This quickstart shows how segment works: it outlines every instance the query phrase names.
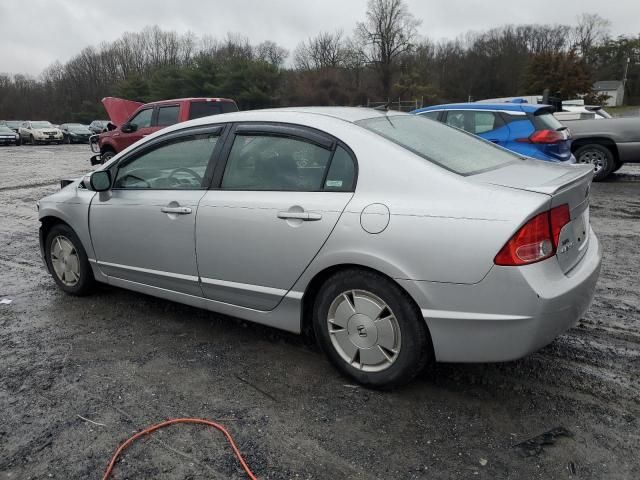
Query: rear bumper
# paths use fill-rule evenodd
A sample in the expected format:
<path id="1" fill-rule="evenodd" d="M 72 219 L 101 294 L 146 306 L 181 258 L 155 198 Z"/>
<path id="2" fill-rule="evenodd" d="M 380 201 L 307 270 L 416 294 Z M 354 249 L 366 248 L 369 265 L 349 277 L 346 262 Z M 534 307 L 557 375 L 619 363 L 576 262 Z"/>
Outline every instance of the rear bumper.
<path id="1" fill-rule="evenodd" d="M 494 362 L 514 360 L 537 350 L 551 342 L 556 337 L 576 324 L 591 304 L 600 270 L 602 253 L 600 245 L 595 235 L 591 230 L 588 250 L 582 260 L 568 273 L 564 274 L 555 258 L 524 267 L 494 267 L 481 282 L 472 285 L 450 284 L 404 280 L 399 281 L 418 302 L 432 337 L 436 360 L 446 362 Z"/>

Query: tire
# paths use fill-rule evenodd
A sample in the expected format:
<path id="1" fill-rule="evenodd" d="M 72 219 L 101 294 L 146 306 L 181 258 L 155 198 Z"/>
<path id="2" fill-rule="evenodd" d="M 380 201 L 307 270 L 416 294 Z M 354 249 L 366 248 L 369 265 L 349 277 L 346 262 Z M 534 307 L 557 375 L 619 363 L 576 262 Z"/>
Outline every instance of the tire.
<path id="1" fill-rule="evenodd" d="M 32 145 L 36 145 L 36 141 L 33 135 L 30 135 L 30 144 Z"/>
<path id="2" fill-rule="evenodd" d="M 390 389 L 406 384 L 416 376 L 433 357 L 431 339 L 426 324 L 414 302 L 397 284 L 383 276 L 367 270 L 355 269 L 339 272 L 327 279 L 319 291 L 314 304 L 313 325 L 315 335 L 321 347 L 335 367 L 344 374 L 368 387 Z"/>
<path id="3" fill-rule="evenodd" d="M 66 136 L 64 139 L 64 143 L 68 144 L 69 146 L 72 142 L 71 143 L 71 138 L 70 136 Z"/>
<path id="4" fill-rule="evenodd" d="M 91 293 L 95 285 L 95 279 L 85 251 L 75 232 L 67 224 L 57 224 L 52 227 L 45 238 L 45 258 L 49 271 L 57 284 L 64 292 L 77 296 L 83 296 Z"/>
<path id="5" fill-rule="evenodd" d="M 101 163 L 103 164 L 105 163 L 115 156 L 117 154 L 112 150 L 106 150 L 102 153 L 101 154 Z"/>
<path id="6" fill-rule="evenodd" d="M 617 172 L 619 170 L 623 167 L 624 163 L 620 162 L 616 162 L 614 167 L 611 173 Z"/>
<path id="7" fill-rule="evenodd" d="M 599 144 L 588 144 L 577 149 L 575 153 L 577 163 L 591 164 L 594 165 L 594 181 L 600 181 L 605 179 L 613 170 L 615 166 L 615 161 L 613 153 L 611 150 L 604 146 Z"/>

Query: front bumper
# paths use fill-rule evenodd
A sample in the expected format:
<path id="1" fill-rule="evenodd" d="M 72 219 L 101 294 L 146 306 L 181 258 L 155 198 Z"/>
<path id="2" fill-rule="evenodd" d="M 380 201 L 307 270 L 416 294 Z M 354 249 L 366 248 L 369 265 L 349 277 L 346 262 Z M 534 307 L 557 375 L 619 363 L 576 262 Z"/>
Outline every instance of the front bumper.
<path id="1" fill-rule="evenodd" d="M 480 283 L 469 285 L 399 280 L 400 284 L 417 300 L 432 337 L 436 360 L 444 362 L 496 362 L 513 360 L 528 355 L 553 341 L 556 337 L 576 324 L 591 304 L 600 270 L 602 254 L 601 247 L 595 234 L 591 230 L 588 250 L 581 261 L 567 274 L 563 273 L 555 257 L 545 261 L 523 267 L 494 267 Z"/>

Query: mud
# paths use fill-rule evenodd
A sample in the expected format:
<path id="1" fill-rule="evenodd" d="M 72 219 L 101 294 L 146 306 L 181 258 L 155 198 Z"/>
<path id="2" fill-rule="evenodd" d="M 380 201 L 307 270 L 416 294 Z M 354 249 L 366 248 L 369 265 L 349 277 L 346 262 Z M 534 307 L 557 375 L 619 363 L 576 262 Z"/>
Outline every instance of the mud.
<path id="1" fill-rule="evenodd" d="M 58 291 L 39 259 L 35 201 L 58 188 L 58 179 L 90 171 L 87 146 L 0 147 L 0 297 L 14 300 L 10 305 L 0 305 L 0 479 L 99 479 L 116 446 L 135 431 L 163 419 L 186 416 L 218 420 L 229 428 L 254 471 L 263 479 L 418 479 L 482 478 L 487 479 L 640 479 L 640 166 L 626 166 L 608 182 L 593 185 L 591 219 L 605 250 L 603 269 L 594 303 L 579 325 L 542 350 L 522 360 L 503 364 L 434 365 L 405 389 L 387 393 L 361 389 L 336 373 L 321 354 L 303 338 L 150 297 L 105 286 L 89 298 L 72 298 Z M 114 478 L 209 479 L 245 478 L 219 433 L 196 426 L 174 426 L 132 446 L 117 466 Z M 522 449 L 522 443 L 541 447 Z"/>

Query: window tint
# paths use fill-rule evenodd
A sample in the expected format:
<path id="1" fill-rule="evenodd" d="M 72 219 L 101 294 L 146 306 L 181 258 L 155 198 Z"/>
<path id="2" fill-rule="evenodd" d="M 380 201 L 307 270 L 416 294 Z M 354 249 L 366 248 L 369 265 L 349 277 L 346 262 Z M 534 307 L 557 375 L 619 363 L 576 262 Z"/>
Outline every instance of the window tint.
<path id="1" fill-rule="evenodd" d="M 331 161 L 331 165 L 325 182 L 325 190 L 336 191 L 349 191 L 353 190 L 355 175 L 355 167 L 353 159 L 349 153 L 343 148 L 338 146 Z"/>
<path id="2" fill-rule="evenodd" d="M 331 151 L 305 141 L 286 137 L 258 135 L 237 135 L 229 156 L 222 182 L 222 187 L 228 189 L 280 191 L 284 190 L 301 191 L 316 191 L 322 189 L 322 184 L 331 154 Z"/>
<path id="3" fill-rule="evenodd" d="M 189 115 L 189 119 L 194 119 L 218 114 L 239 111 L 235 103 L 229 102 L 197 101 L 199 102 L 192 102 L 190 106 Z"/>
<path id="4" fill-rule="evenodd" d="M 565 127 L 547 110 L 537 110 L 533 115 L 533 123 L 536 130 L 559 130 Z"/>
<path id="5" fill-rule="evenodd" d="M 199 134 L 174 140 L 145 153 L 119 168 L 113 188 L 158 189 L 199 189 L 203 187 L 202 183 L 210 159 L 219 137 L 217 134 Z"/>
<path id="6" fill-rule="evenodd" d="M 467 110 L 463 111 L 451 111 L 447 112 L 446 124 L 461 129 L 474 134 L 480 134 L 488 132 L 503 126 L 504 122 L 500 117 L 493 112 L 483 111 L 476 111 Z"/>
<path id="7" fill-rule="evenodd" d="M 179 106 L 175 105 L 176 106 L 163 106 L 159 107 L 158 111 L 157 122 L 157 126 L 167 126 L 172 125 L 178 122 Z"/>
<path id="8" fill-rule="evenodd" d="M 441 112 L 439 111 L 429 111 L 427 112 L 422 113 L 418 114 L 424 117 L 427 118 L 434 120 L 438 120 L 438 117 Z"/>
<path id="9" fill-rule="evenodd" d="M 135 124 L 139 128 L 151 127 L 151 121 L 153 112 L 153 108 L 149 108 L 142 111 L 138 113 L 135 117 L 130 120 L 129 124 Z"/>
<path id="10" fill-rule="evenodd" d="M 520 157 L 492 144 L 441 124 L 415 115 L 385 115 L 355 122 L 361 126 L 378 134 L 383 137 L 432 162 L 458 174 L 469 175 L 508 164 L 517 161 Z"/>

